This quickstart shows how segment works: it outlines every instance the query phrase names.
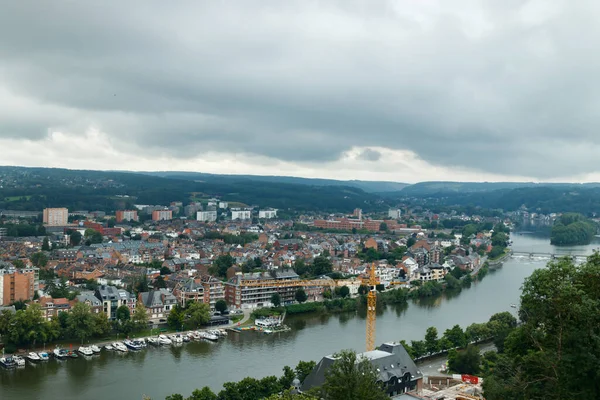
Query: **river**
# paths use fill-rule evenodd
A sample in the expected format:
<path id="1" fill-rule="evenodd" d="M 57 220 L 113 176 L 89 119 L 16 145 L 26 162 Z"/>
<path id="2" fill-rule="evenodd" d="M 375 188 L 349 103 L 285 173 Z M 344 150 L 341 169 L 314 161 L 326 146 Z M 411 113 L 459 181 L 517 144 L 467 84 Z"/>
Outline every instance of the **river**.
<path id="1" fill-rule="evenodd" d="M 50 360 L 49 362 L 16 370 L 0 370 L 0 399 L 84 399 L 88 400 L 125 399 L 141 399 L 144 394 L 155 400 L 164 399 L 168 394 L 177 393 L 189 395 L 193 389 L 207 385 L 217 392 L 225 381 L 236 381 L 248 376 L 260 378 L 269 375 L 280 375 L 283 365 L 295 366 L 299 360 L 319 360 L 322 356 L 344 349 L 365 350 L 365 315 L 343 314 L 339 315 L 290 316 L 285 322 L 293 329 L 289 332 L 267 335 L 250 332 L 234 333 L 216 343 L 194 342 L 171 348 L 149 348 L 138 353 L 116 354 L 104 352 L 90 360 L 78 359 L 63 361 Z M 456 324 L 464 328 L 474 322 L 486 322 L 492 314 L 503 311 L 516 312 L 510 305 L 519 303 L 520 288 L 525 278 L 548 262 L 547 258 L 516 257 L 508 260 L 502 267 L 489 273 L 484 279 L 459 293 L 422 301 L 416 301 L 401 307 L 388 307 L 377 316 L 376 342 L 422 339 L 428 326 L 435 326 L 440 333 Z M 591 253 L 598 245 L 557 248 L 549 244 L 549 239 L 526 235 L 512 234 L 514 251 L 560 254 L 577 253 Z"/>

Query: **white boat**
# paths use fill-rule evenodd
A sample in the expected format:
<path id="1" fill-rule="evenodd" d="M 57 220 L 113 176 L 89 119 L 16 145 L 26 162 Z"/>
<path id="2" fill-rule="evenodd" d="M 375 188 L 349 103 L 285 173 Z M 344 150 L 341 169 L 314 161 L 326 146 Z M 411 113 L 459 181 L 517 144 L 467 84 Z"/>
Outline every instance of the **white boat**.
<path id="1" fill-rule="evenodd" d="M 39 362 L 40 360 L 40 358 L 38 354 L 34 352 L 30 352 L 26 357 L 31 362 Z"/>
<path id="2" fill-rule="evenodd" d="M 97 345 L 91 345 L 90 348 L 91 349 L 93 353 L 98 354 L 101 352 L 100 346 L 99 348 Z"/>
<path id="3" fill-rule="evenodd" d="M 183 341 L 186 342 L 190 342 L 191 338 L 191 335 L 189 334 L 185 334 L 187 335 L 183 335 Z"/>
<path id="4" fill-rule="evenodd" d="M 77 351 L 81 354 L 85 356 L 92 356 L 93 354 L 93 352 L 90 347 L 84 346 L 80 346 Z"/>
<path id="5" fill-rule="evenodd" d="M 17 365 L 15 361 L 12 356 L 6 356 L 0 358 L 0 365 L 8 369 L 13 368 L 15 368 Z"/>
<path id="6" fill-rule="evenodd" d="M 56 347 L 53 351 L 52 353 L 55 358 L 59 359 L 63 359 L 68 357 L 68 350 L 64 349 L 59 348 L 61 347 Z"/>
<path id="7" fill-rule="evenodd" d="M 218 340 L 218 336 L 210 332 L 201 332 L 202 338 L 208 340 L 212 341 L 216 341 Z"/>
<path id="8" fill-rule="evenodd" d="M 179 344 L 183 343 L 183 339 L 182 335 L 178 334 L 174 334 L 176 335 L 171 335 L 170 338 L 174 344 Z"/>
<path id="9" fill-rule="evenodd" d="M 105 350 L 110 351 L 114 350 L 113 346 L 110 344 L 106 345 L 104 347 Z"/>
<path id="10" fill-rule="evenodd" d="M 148 336 L 147 341 L 148 344 L 156 346 L 159 345 L 158 338 L 156 337 L 149 337 Z"/>
<path id="11" fill-rule="evenodd" d="M 112 345 L 115 350 L 122 352 L 127 352 L 128 350 L 126 346 L 123 343 L 119 342 L 114 342 Z"/>
<path id="12" fill-rule="evenodd" d="M 49 354 L 46 352 L 42 352 L 38 353 L 39 356 L 41 361 L 48 361 L 49 359 Z"/>
<path id="13" fill-rule="evenodd" d="M 222 336 L 227 336 L 228 334 L 228 332 L 224 329 L 218 329 L 219 335 Z"/>
<path id="14" fill-rule="evenodd" d="M 167 337 L 168 336 L 163 335 L 159 335 L 158 340 L 159 344 L 162 345 L 170 345 L 172 344 L 172 340 Z"/>
<path id="15" fill-rule="evenodd" d="M 123 341 L 123 343 L 128 349 L 136 351 L 140 350 L 144 347 L 140 340 L 131 340 L 127 339 Z"/>
<path id="16" fill-rule="evenodd" d="M 16 363 L 17 367 L 24 367 L 25 365 L 25 359 L 22 357 L 18 355 L 14 355 L 12 358 L 15 363 Z"/>

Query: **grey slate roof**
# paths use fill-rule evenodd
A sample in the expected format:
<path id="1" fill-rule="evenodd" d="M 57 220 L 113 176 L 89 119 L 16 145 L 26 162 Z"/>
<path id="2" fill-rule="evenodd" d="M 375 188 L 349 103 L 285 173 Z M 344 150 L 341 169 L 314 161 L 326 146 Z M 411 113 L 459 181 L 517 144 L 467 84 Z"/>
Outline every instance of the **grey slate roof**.
<path id="1" fill-rule="evenodd" d="M 423 378 L 423 375 L 406 351 L 402 344 L 398 343 L 384 343 L 376 350 L 357 354 L 357 359 L 364 357 L 368 359 L 379 374 L 379 380 L 385 383 L 395 380 L 401 382 L 408 380 L 411 383 Z M 322 359 L 305 379 L 300 388 L 303 393 L 312 388 L 321 386 L 325 380 L 325 372 L 337 360 L 332 354 Z"/>

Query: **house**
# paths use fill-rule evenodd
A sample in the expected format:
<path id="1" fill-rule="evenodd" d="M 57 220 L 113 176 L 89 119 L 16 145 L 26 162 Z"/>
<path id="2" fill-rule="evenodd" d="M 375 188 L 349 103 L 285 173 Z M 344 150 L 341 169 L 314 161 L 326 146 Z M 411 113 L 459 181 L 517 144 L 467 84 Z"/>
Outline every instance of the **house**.
<path id="1" fill-rule="evenodd" d="M 202 302 L 204 301 L 204 287 L 199 279 L 189 279 L 183 282 L 179 282 L 174 286 L 173 294 L 176 298 L 179 303 L 182 307 L 186 307 L 186 305 L 189 301 Z"/>
<path id="2" fill-rule="evenodd" d="M 156 324 L 165 323 L 169 313 L 177 304 L 177 298 L 172 293 L 165 289 L 161 289 L 157 290 L 153 290 L 148 292 L 141 292 L 138 296 L 138 302 L 145 306 L 148 314 L 149 322 Z"/>
<path id="3" fill-rule="evenodd" d="M 378 381 L 384 386 L 388 395 L 392 396 L 413 391 L 421 392 L 423 387 L 423 375 L 400 343 L 391 342 L 382 344 L 377 350 L 369 351 L 357 354 L 357 360 L 364 358 L 368 359 L 377 372 L 379 377 Z M 325 381 L 327 371 L 336 360 L 335 355 L 330 355 L 323 358 L 306 378 L 299 388 L 299 392 L 306 392 L 312 388 L 322 386 Z"/>
<path id="4" fill-rule="evenodd" d="M 116 288 L 115 286 L 102 285 L 97 288 L 95 295 L 102 301 L 103 311 L 107 316 L 110 321 L 116 319 L 116 311 L 121 305 L 126 305 L 132 313 L 135 309 L 136 300 L 134 296 L 125 290 Z"/>
<path id="5" fill-rule="evenodd" d="M 69 312 L 71 308 L 71 305 L 68 299 L 64 298 L 53 298 L 48 296 L 44 296 L 39 299 L 39 304 L 41 308 L 42 315 L 45 320 L 50 321 L 53 317 L 57 317 L 60 312 Z"/>
<path id="6" fill-rule="evenodd" d="M 90 291 L 86 291 L 79 294 L 76 298 L 77 302 L 81 302 L 87 304 L 90 308 L 92 313 L 99 313 L 103 311 L 103 302 L 94 295 L 94 292 Z"/>

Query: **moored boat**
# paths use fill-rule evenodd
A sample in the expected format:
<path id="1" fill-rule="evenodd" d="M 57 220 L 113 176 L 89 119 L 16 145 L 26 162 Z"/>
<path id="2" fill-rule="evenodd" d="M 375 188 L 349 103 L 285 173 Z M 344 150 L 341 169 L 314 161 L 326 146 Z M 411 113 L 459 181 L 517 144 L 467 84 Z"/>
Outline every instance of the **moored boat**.
<path id="1" fill-rule="evenodd" d="M 50 358 L 48 353 L 46 352 L 42 352 L 38 353 L 38 354 L 41 361 L 48 361 L 49 359 Z"/>
<path id="2" fill-rule="evenodd" d="M 106 345 L 104 347 L 105 350 L 110 351 L 114 350 L 113 346 L 110 344 Z"/>
<path id="3" fill-rule="evenodd" d="M 131 340 L 127 339 L 123 341 L 123 343 L 128 349 L 136 351 L 140 350 L 144 347 L 142 345 L 139 341 L 135 340 Z"/>
<path id="4" fill-rule="evenodd" d="M 56 347 L 53 351 L 52 353 L 55 358 L 60 359 L 68 358 L 69 354 L 68 350 L 60 348 L 61 347 Z"/>
<path id="5" fill-rule="evenodd" d="M 156 337 L 149 337 L 148 336 L 147 341 L 148 344 L 156 346 L 159 345 L 158 338 Z"/>
<path id="6" fill-rule="evenodd" d="M 90 347 L 84 346 L 80 346 L 77 351 L 81 354 L 85 356 L 92 356 L 93 354 L 93 352 Z"/>
<path id="7" fill-rule="evenodd" d="M 0 358 L 0 365 L 1 365 L 5 368 L 9 369 L 11 368 L 15 368 L 17 365 L 12 356 L 6 356 Z"/>
<path id="8" fill-rule="evenodd" d="M 159 335 L 158 340 L 159 344 L 162 345 L 170 345 L 172 344 L 172 340 L 167 337 L 168 336 L 163 335 Z"/>
<path id="9" fill-rule="evenodd" d="M 17 367 L 24 367 L 25 365 L 25 359 L 22 357 L 18 355 L 13 355 L 15 356 L 12 356 L 14 362 L 16 363 Z"/>
<path id="10" fill-rule="evenodd" d="M 74 351 L 68 351 L 68 357 L 73 358 L 78 358 L 78 354 Z"/>
<path id="11" fill-rule="evenodd" d="M 99 347 L 96 345 L 91 345 L 90 348 L 94 354 L 99 354 L 101 351 L 100 347 Z"/>
<path id="12" fill-rule="evenodd" d="M 38 354 L 34 352 L 30 352 L 26 357 L 30 362 L 37 362 L 41 361 L 39 356 Z"/>
<path id="13" fill-rule="evenodd" d="M 112 345 L 115 350 L 122 352 L 127 352 L 128 350 L 126 346 L 123 343 L 119 342 L 114 342 L 113 345 Z"/>

